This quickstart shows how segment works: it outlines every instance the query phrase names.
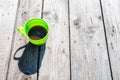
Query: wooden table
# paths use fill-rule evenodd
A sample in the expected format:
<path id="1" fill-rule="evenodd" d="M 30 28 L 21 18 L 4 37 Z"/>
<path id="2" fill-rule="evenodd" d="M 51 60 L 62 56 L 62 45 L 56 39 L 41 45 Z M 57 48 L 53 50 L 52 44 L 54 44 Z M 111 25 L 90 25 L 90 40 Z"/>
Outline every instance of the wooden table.
<path id="1" fill-rule="evenodd" d="M 0 80 L 120 80 L 120 0 L 0 0 L 0 57 Z M 28 42 L 26 38 L 17 32 L 17 27 L 24 25 L 26 21 L 35 17 L 42 18 L 48 22 L 50 30 L 49 33 L 49 37 L 45 45 L 39 46 L 35 46 Z"/>

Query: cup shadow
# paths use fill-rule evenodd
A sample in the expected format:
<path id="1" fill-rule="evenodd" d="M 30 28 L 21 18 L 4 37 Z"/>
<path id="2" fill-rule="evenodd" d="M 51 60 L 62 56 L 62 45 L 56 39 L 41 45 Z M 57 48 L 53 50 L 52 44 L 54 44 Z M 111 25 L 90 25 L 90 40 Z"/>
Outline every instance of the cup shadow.
<path id="1" fill-rule="evenodd" d="M 18 64 L 19 70 L 23 73 L 27 75 L 31 75 L 34 74 L 40 70 L 38 69 L 40 69 L 43 58 L 44 57 L 45 49 L 46 44 L 41 45 L 43 46 L 38 46 L 34 45 L 29 42 L 29 43 L 17 49 L 15 53 L 14 54 L 13 58 L 15 59 L 13 60 L 18 60 Z M 25 48 L 23 52 L 21 57 L 17 57 L 15 56 L 19 50 L 23 49 L 24 48 Z"/>

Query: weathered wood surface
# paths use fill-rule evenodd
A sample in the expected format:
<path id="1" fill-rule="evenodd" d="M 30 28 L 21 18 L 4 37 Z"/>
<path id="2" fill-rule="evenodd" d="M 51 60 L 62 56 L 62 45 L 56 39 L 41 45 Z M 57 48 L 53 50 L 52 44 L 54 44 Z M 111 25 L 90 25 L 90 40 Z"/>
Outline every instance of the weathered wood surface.
<path id="1" fill-rule="evenodd" d="M 119 71 L 120 67 L 120 0 L 101 0 L 102 4 L 104 18 L 105 24 L 106 33 L 108 45 L 109 53 L 111 64 L 112 71 L 111 71 L 113 75 L 113 80 L 120 80 L 120 69 Z"/>
<path id="2" fill-rule="evenodd" d="M 9 58 L 11 50 L 12 41 L 14 28 L 15 20 L 16 12 L 17 10 L 18 0 L 0 0 L 0 37 L 1 35 L 0 40 L 0 80 L 5 80 L 6 78 L 7 70 L 9 63 Z"/>
<path id="3" fill-rule="evenodd" d="M 15 28 L 14 39 L 13 39 L 14 41 L 12 49 L 12 53 L 11 58 L 9 70 L 7 80 L 37 80 L 37 72 L 38 64 L 37 66 L 38 62 L 38 47 L 31 44 L 28 44 L 27 40 L 22 35 L 17 32 L 17 27 L 19 26 L 23 26 L 28 19 L 35 17 L 41 17 L 42 1 L 43 0 L 20 0 L 18 8 L 18 12 L 17 15 L 16 20 L 15 24 L 16 22 Z M 25 45 L 26 43 L 27 44 L 24 48 L 25 49 L 21 49 L 17 51 L 21 46 Z M 16 57 L 21 57 L 17 59 Z M 16 51 L 16 56 L 15 54 Z"/>
<path id="4" fill-rule="evenodd" d="M 42 61 L 41 67 L 39 71 L 39 80 L 70 80 L 70 73 L 69 50 L 69 34 L 68 17 L 68 0 L 44 0 L 43 16 L 43 20 L 44 19 L 48 22 L 50 30 L 49 35 L 48 42 L 47 40 L 45 52 L 44 54 L 45 54 Z"/>
<path id="5" fill-rule="evenodd" d="M 71 61 L 72 77 L 71 75 L 72 80 L 111 80 L 110 70 L 109 65 L 107 51 L 105 39 L 103 24 L 101 14 L 101 12 L 99 0 L 81 0 L 73 1 L 75 0 L 70 0 L 70 23 L 71 41 Z"/>
<path id="6" fill-rule="evenodd" d="M 120 41 L 119 36 L 120 14 L 120 1 L 118 0 L 76 0 L 78 1 L 72 0 L 0 0 L 0 36 L 1 34 L 0 41 L 0 80 L 119 80 L 120 78 L 120 65 L 119 61 L 120 61 L 119 49 Z M 41 17 L 48 22 L 50 30 L 48 40 L 46 44 L 40 47 L 31 44 L 26 40 L 24 36 L 23 36 L 17 32 L 17 26 L 23 26 L 25 22 L 31 18 L 36 17 Z"/>

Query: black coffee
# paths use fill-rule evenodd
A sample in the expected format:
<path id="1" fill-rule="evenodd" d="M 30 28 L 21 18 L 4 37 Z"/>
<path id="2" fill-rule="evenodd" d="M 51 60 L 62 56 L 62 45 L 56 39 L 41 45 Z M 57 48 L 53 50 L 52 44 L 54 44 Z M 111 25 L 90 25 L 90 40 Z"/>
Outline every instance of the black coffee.
<path id="1" fill-rule="evenodd" d="M 44 38 L 47 33 L 46 29 L 41 26 L 33 26 L 35 27 L 31 28 L 28 34 L 29 37 L 34 40 L 38 40 L 43 38 L 43 36 Z"/>

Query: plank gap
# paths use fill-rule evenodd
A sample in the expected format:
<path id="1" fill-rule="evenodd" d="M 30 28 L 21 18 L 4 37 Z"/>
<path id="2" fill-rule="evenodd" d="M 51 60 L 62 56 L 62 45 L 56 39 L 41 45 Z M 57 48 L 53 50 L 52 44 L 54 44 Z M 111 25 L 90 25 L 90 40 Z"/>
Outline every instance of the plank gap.
<path id="1" fill-rule="evenodd" d="M 14 39 L 16 39 L 13 42 L 13 47 L 12 54 L 14 55 L 13 51 L 14 52 L 15 52 L 17 47 L 21 46 L 20 45 L 28 43 L 27 47 L 24 50 L 22 54 L 20 51 L 18 55 L 22 55 L 20 60 L 19 61 L 19 62 L 14 61 L 12 58 L 12 55 L 11 58 L 10 67 L 9 69 L 8 78 L 6 79 L 11 80 L 17 80 L 15 79 L 19 80 L 23 79 L 27 80 L 25 79 L 34 80 L 32 79 L 37 80 L 38 63 L 38 54 L 39 54 L 38 50 L 39 46 L 32 45 L 32 44 L 27 42 L 27 40 L 22 37 L 24 36 L 18 35 L 17 31 L 15 31 Z M 16 23 L 17 21 L 16 29 L 17 27 L 17 26 L 21 26 L 27 21 L 31 18 L 40 17 L 41 17 L 41 12 L 42 4 L 41 6 L 42 1 L 39 0 L 35 1 L 28 0 L 24 1 L 25 0 L 20 0 L 20 6 L 17 12 L 18 12 L 17 17 Z M 21 42 L 17 43 L 18 39 Z M 29 72 L 30 70 L 30 74 L 28 74 Z M 24 63 L 28 62 L 27 63 L 27 64 Z M 37 6 L 40 5 L 39 7 Z M 20 39 L 17 38 L 19 38 L 20 36 Z M 16 74 L 18 75 L 13 75 Z M 16 36 L 17 34 L 17 37 Z M 14 67 L 16 68 L 13 68 Z"/>
<path id="2" fill-rule="evenodd" d="M 42 0 L 42 4 L 41 15 L 42 20 L 43 18 L 43 14 L 44 4 L 44 0 Z"/>
<path id="3" fill-rule="evenodd" d="M 38 52 L 38 56 L 37 67 L 37 80 L 39 79 L 39 67 L 40 63 L 39 65 L 40 57 L 40 51 L 41 47 L 39 45 Z"/>
<path id="4" fill-rule="evenodd" d="M 69 58 L 70 70 L 70 80 L 72 80 L 72 75 L 71 62 L 71 34 L 70 29 L 71 31 L 70 26 L 70 4 L 69 0 L 68 1 L 68 20 L 69 32 Z"/>
<path id="5" fill-rule="evenodd" d="M 15 29 L 15 27 L 17 23 L 17 16 L 19 11 L 18 11 L 20 4 L 20 0 L 18 0 L 17 8 L 15 18 L 15 22 L 14 20 L 15 24 L 14 22 L 14 28 L 13 33 L 12 40 L 11 44 L 12 42 L 11 47 L 9 57 L 8 63 L 6 76 L 6 80 L 8 80 L 8 76 L 10 64 L 11 63 L 12 51 L 14 44 L 13 46 L 14 41 Z"/>
<path id="6" fill-rule="evenodd" d="M 39 70 L 40 68 L 38 67 L 42 66 L 39 64 L 41 64 L 40 59 L 41 61 L 40 56 L 41 46 L 39 46 L 38 51 L 38 59 L 37 66 L 38 70 L 37 68 L 37 80 L 39 80 Z M 44 4 L 44 0 L 42 0 L 42 4 L 41 13 L 41 19 L 43 19 L 43 14 Z"/>
<path id="7" fill-rule="evenodd" d="M 106 45 L 108 57 L 109 65 L 110 69 L 111 79 L 113 80 L 113 74 L 112 70 L 110 57 L 109 53 L 108 42 L 106 31 L 105 24 L 104 15 L 103 11 L 102 2 L 103 1 L 99 0 L 100 2 L 100 7 L 102 18 L 103 25 L 105 37 Z"/>

